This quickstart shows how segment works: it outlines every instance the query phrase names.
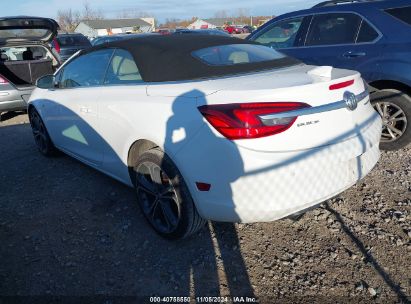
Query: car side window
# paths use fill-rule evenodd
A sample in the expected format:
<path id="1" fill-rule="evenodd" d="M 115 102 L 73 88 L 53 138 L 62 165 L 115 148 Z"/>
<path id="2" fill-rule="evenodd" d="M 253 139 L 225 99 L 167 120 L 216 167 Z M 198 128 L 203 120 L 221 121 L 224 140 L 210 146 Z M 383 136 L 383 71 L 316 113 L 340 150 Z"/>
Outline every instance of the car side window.
<path id="1" fill-rule="evenodd" d="M 356 43 L 362 43 L 371 42 L 378 38 L 379 35 L 377 31 L 365 20 L 363 20 L 361 24 L 361 26 L 357 39 Z"/>
<path id="2" fill-rule="evenodd" d="M 70 62 L 64 67 L 59 84 L 59 88 L 66 88 L 83 87 L 98 86 L 103 84 L 103 79 L 114 50 L 112 49 L 103 49 L 86 54 L 79 57 Z"/>
<path id="3" fill-rule="evenodd" d="M 295 43 L 298 32 L 303 22 L 304 17 L 292 18 L 294 19 L 283 20 L 275 23 L 270 27 L 269 27 L 258 37 L 253 40 L 262 44 L 276 48 L 285 48 L 294 47 Z"/>
<path id="4" fill-rule="evenodd" d="M 330 13 L 328 14 L 320 14 L 314 16 L 308 33 L 305 45 L 308 46 L 330 45 L 347 44 L 351 44 L 355 43 L 361 21 L 361 17 L 352 13 Z"/>
<path id="5" fill-rule="evenodd" d="M 132 55 L 128 51 L 121 49 L 116 49 L 108 68 L 104 83 L 108 85 L 129 84 L 138 83 L 143 81 L 137 66 Z"/>

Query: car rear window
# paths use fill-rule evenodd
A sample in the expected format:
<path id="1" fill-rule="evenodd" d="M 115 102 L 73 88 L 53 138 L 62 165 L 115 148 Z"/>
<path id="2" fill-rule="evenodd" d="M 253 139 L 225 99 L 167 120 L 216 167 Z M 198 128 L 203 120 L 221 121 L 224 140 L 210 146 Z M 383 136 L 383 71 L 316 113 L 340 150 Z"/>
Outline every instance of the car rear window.
<path id="1" fill-rule="evenodd" d="M 57 40 L 60 46 L 60 47 L 79 46 L 90 46 L 91 44 L 88 39 L 84 36 L 83 36 L 77 35 L 79 36 L 63 36 L 57 37 Z"/>
<path id="2" fill-rule="evenodd" d="M 411 25 L 411 6 L 407 6 L 406 7 L 392 8 L 384 11 L 396 18 L 410 25 Z"/>
<path id="3" fill-rule="evenodd" d="M 329 45 L 348 44 L 355 43 L 356 36 L 362 19 L 357 15 L 352 13 L 331 13 L 327 14 L 321 14 L 314 16 L 310 28 L 305 46 Z"/>
<path id="4" fill-rule="evenodd" d="M 45 29 L 4 29 L 0 30 L 0 38 L 8 38 L 6 39 L 19 38 L 32 39 L 34 40 L 43 38 L 49 34 L 49 30 Z"/>
<path id="5" fill-rule="evenodd" d="M 364 20 L 363 20 L 357 39 L 356 43 L 362 43 L 371 42 L 378 38 L 379 35 L 377 31 L 369 24 Z"/>
<path id="6" fill-rule="evenodd" d="M 192 55 L 196 58 L 211 66 L 228 66 L 249 63 L 253 63 L 276 60 L 285 58 L 286 56 L 279 52 L 273 49 L 263 45 L 241 44 L 231 44 L 227 45 L 215 46 L 198 50 L 193 52 Z"/>

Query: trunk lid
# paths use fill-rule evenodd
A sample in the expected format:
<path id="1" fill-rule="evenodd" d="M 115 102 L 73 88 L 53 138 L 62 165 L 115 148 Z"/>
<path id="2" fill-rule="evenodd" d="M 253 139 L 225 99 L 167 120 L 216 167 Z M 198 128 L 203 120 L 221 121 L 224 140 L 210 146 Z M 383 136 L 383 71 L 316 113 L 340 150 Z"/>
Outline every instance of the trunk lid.
<path id="1" fill-rule="evenodd" d="M 57 35 L 57 31 L 59 27 L 56 21 L 50 18 L 33 17 L 21 16 L 16 17 L 4 17 L 0 18 L 0 45 L 4 45 L 10 42 L 27 42 L 40 41 L 44 43 L 50 41 Z"/>
<path id="2" fill-rule="evenodd" d="M 228 79 L 220 82 L 218 92 L 212 95 L 206 101 L 206 105 L 214 105 L 236 103 L 261 103 L 294 102 L 309 104 L 311 112 L 303 115 L 291 115 L 287 117 L 297 117 L 294 123 L 286 130 L 280 133 L 259 138 L 235 140 L 236 144 L 251 150 L 266 152 L 273 152 L 296 151 L 325 146 L 345 141 L 351 138 L 361 136 L 362 132 L 374 122 L 376 113 L 370 104 L 368 95 L 362 79 L 358 72 L 327 67 L 300 66 L 293 69 L 288 69 L 282 72 L 278 71 L 271 73 L 262 73 L 248 78 L 246 83 L 242 82 L 228 82 Z M 355 96 L 355 108 L 349 110 L 347 96 Z M 341 84 L 351 83 L 340 88 Z M 337 103 L 340 107 L 336 108 Z"/>

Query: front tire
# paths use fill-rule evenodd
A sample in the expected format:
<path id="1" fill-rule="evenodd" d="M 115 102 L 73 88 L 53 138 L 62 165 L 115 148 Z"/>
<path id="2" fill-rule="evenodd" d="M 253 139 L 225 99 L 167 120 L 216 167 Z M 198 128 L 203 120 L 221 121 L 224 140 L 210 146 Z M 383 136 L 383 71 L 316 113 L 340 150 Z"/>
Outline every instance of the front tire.
<path id="1" fill-rule="evenodd" d="M 29 119 L 31 126 L 35 142 L 38 149 L 43 155 L 48 157 L 52 156 L 56 154 L 56 149 L 53 144 L 46 128 L 43 121 L 35 108 L 31 108 L 29 111 Z"/>
<path id="2" fill-rule="evenodd" d="M 206 221 L 198 213 L 195 206 L 186 184 L 178 169 L 167 155 L 157 147 L 142 154 L 133 169 L 135 176 L 135 187 L 139 204 L 144 215 L 150 224 L 158 234 L 165 238 L 174 240 L 185 238 L 195 233 L 205 225 Z"/>
<path id="3" fill-rule="evenodd" d="M 411 97 L 405 93 L 394 89 L 385 89 L 374 92 L 371 96 L 371 101 L 373 106 L 383 119 L 383 127 L 380 145 L 381 150 L 386 150 L 391 151 L 401 149 L 411 142 L 411 130 L 410 126 L 411 122 Z"/>

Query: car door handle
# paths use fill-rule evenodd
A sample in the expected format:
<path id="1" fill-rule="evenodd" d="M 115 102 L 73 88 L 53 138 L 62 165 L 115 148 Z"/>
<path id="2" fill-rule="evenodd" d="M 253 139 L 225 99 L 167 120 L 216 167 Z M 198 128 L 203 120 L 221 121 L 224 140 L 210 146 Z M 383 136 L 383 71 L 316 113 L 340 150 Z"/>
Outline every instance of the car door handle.
<path id="1" fill-rule="evenodd" d="M 366 56 L 366 53 L 364 52 L 355 52 L 349 51 L 345 53 L 344 52 L 343 57 L 348 58 L 354 58 Z"/>

